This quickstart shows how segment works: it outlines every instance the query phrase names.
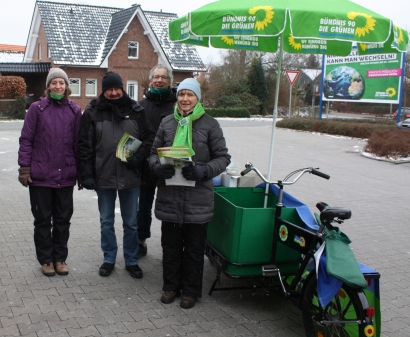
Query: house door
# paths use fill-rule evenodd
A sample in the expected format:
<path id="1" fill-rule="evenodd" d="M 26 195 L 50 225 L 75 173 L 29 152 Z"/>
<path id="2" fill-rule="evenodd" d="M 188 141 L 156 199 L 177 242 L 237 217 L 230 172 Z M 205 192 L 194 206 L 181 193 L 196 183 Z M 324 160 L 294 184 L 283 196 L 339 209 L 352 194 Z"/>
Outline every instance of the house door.
<path id="1" fill-rule="evenodd" d="M 137 101 L 138 99 L 138 82 L 136 81 L 127 81 L 127 92 L 130 97 L 131 98 Z"/>

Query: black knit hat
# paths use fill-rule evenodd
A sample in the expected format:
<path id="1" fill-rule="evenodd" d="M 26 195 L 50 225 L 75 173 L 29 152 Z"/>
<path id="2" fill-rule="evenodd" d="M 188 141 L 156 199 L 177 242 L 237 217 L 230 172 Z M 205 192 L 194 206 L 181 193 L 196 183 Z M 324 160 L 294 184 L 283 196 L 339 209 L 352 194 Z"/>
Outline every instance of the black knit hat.
<path id="1" fill-rule="evenodd" d="M 122 79 L 119 74 L 118 74 L 114 72 L 107 72 L 102 81 L 102 92 L 103 92 L 108 89 L 113 88 L 119 88 L 123 89 L 123 86 Z"/>

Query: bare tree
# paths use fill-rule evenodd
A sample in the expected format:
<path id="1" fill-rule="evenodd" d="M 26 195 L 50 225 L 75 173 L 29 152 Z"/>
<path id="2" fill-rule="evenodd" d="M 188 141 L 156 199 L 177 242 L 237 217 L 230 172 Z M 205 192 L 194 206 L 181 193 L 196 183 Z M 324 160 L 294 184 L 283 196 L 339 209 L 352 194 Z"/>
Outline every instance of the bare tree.
<path id="1" fill-rule="evenodd" d="M 146 67 L 139 69 L 136 73 L 136 78 L 138 82 L 139 85 L 144 89 L 144 93 L 148 91 L 149 90 L 150 80 L 149 76 L 150 68 Z"/>

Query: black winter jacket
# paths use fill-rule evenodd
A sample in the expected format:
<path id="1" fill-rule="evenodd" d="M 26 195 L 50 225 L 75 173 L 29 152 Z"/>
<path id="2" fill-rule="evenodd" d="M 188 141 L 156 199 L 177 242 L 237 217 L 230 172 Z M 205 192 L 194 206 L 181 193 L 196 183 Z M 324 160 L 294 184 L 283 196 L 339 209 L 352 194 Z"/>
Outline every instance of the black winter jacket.
<path id="1" fill-rule="evenodd" d="M 90 102 L 83 114 L 81 122 L 81 134 L 79 144 L 79 157 L 81 164 L 81 171 L 83 180 L 90 177 L 94 178 L 98 188 L 121 189 L 136 187 L 141 185 L 140 170 L 130 168 L 116 156 L 116 151 L 118 143 L 125 132 L 126 132 L 143 142 L 137 151 L 137 153 L 143 161 L 147 159 L 155 134 L 150 124 L 146 119 L 144 110 L 137 102 L 133 100 L 124 92 L 123 104 L 119 106 L 114 106 L 102 95 L 96 100 Z"/>
<path id="2" fill-rule="evenodd" d="M 231 157 L 228 152 L 222 130 L 217 120 L 205 113 L 202 117 L 193 122 L 192 131 L 192 144 L 195 154 L 191 159 L 197 164 L 207 164 L 210 168 L 211 176 L 208 180 L 196 182 L 195 187 L 177 186 L 171 186 L 165 185 L 165 179 L 159 179 L 158 184 L 157 196 L 155 206 L 155 214 L 158 220 L 177 223 L 205 223 L 211 220 L 213 216 L 214 206 L 214 195 L 212 178 L 218 175 L 226 169 L 230 162 Z M 159 161 L 156 149 L 160 147 L 172 146 L 177 128 L 177 122 L 172 114 L 164 118 L 159 128 L 151 150 L 151 154 L 149 160 L 150 168 Z"/>
<path id="3" fill-rule="evenodd" d="M 154 94 L 150 91 L 146 93 L 145 98 L 138 103 L 144 108 L 146 117 L 150 122 L 155 132 L 157 131 L 161 122 L 163 118 L 173 113 L 175 104 L 177 100 L 175 90 L 170 88 L 167 91 L 161 94 Z M 142 172 L 142 185 L 151 186 L 157 186 L 157 179 L 151 172 L 149 168 L 148 160 L 143 162 L 145 163 L 141 166 Z"/>

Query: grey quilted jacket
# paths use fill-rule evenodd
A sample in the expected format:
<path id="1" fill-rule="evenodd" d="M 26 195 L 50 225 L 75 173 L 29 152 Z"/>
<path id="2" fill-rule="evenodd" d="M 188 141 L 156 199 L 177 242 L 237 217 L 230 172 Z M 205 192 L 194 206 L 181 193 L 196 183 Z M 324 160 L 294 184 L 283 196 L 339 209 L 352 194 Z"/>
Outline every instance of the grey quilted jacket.
<path id="1" fill-rule="evenodd" d="M 158 220 L 177 223 L 205 223 L 211 220 L 213 216 L 214 202 L 213 181 L 211 177 L 208 180 L 196 182 L 195 187 L 179 186 L 166 186 L 164 179 L 159 179 L 158 184 L 157 196 L 155 204 L 155 215 Z M 193 147 L 195 154 L 191 159 L 197 164 L 207 164 L 211 169 L 212 177 L 216 176 L 223 172 L 229 164 L 231 157 L 228 152 L 222 130 L 217 120 L 205 113 L 201 118 L 193 122 L 192 139 Z M 149 161 L 150 169 L 159 160 L 156 149 L 160 147 L 172 146 L 177 127 L 177 122 L 172 114 L 162 120 L 152 147 Z"/>

